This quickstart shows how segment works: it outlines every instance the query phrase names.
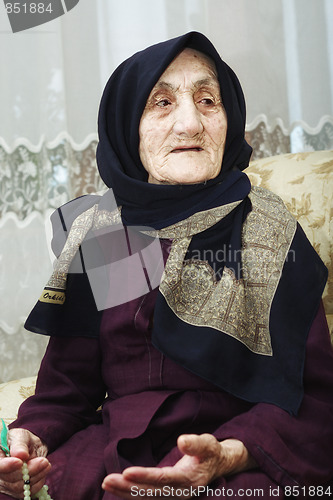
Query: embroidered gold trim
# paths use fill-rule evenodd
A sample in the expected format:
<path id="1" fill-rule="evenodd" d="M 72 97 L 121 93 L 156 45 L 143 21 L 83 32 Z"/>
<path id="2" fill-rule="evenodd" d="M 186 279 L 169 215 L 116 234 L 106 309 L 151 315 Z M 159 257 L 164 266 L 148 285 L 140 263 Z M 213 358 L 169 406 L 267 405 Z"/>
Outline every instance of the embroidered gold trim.
<path id="1" fill-rule="evenodd" d="M 170 239 L 188 237 L 203 231 L 214 225 L 228 214 L 242 202 L 242 200 L 238 200 L 238 201 L 211 209 L 195 213 L 190 217 L 177 223 L 157 231 L 158 236 L 161 238 L 166 238 Z M 145 231 L 148 233 L 152 233 L 154 231 Z"/>
<path id="2" fill-rule="evenodd" d="M 98 203 L 81 214 L 75 219 L 69 232 L 69 234 L 61 254 L 56 262 L 55 268 L 46 286 L 46 287 L 58 289 L 64 291 L 66 288 L 67 278 L 70 266 L 79 248 L 90 229 L 101 229 L 112 225 L 121 224 L 121 218 L 119 208 L 111 212 L 104 210 L 98 210 Z M 39 300 L 45 302 L 47 301 L 40 298 Z M 51 302 L 49 299 L 47 302 Z"/>
<path id="3" fill-rule="evenodd" d="M 229 335 L 238 340 L 256 354 L 272 356 L 272 349 L 269 328 L 269 318 L 271 306 L 286 257 L 296 230 L 296 221 L 288 211 L 279 197 L 268 191 L 261 188 L 253 187 L 249 196 L 252 203 L 252 210 L 249 214 L 243 227 L 242 240 L 242 252 L 243 280 L 237 280 L 232 270 L 225 267 L 220 282 L 215 279 L 214 271 L 207 262 L 198 260 L 184 260 L 191 238 L 181 237 L 173 227 L 174 239 L 161 282 L 160 289 L 171 309 L 181 320 L 193 325 L 210 327 Z"/>

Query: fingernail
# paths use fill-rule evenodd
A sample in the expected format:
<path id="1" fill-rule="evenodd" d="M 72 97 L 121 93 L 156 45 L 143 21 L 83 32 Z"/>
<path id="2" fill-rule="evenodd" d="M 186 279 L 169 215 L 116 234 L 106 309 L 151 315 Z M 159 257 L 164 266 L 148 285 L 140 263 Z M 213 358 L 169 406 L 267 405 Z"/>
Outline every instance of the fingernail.
<path id="1" fill-rule="evenodd" d="M 182 439 L 183 441 L 183 445 L 188 448 L 190 445 L 190 444 L 187 438 L 183 437 Z"/>

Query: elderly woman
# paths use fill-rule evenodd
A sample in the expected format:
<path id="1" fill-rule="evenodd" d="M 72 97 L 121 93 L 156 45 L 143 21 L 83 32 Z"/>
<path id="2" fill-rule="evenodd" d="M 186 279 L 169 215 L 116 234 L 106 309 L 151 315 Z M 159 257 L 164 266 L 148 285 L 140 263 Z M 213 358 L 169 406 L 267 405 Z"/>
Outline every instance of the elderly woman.
<path id="1" fill-rule="evenodd" d="M 36 394 L 22 405 L 9 433 L 10 457 L 0 459 L 0 498 L 23 498 L 22 462 L 27 462 L 32 497 L 46 481 L 53 500 L 88 500 L 160 496 L 190 497 L 257 496 L 264 498 L 298 496 L 333 495 L 326 485 L 333 476 L 333 355 L 321 301 L 327 270 L 279 198 L 265 190 L 252 188 L 243 170 L 247 165 L 252 150 L 244 140 L 245 106 L 240 83 L 206 37 L 196 32 L 148 48 L 124 62 L 111 76 L 101 101 L 99 124 L 98 168 L 105 184 L 113 189 L 102 196 L 88 196 L 65 205 L 54 214 L 55 234 L 54 248 L 59 257 L 54 274 L 27 321 L 27 329 L 51 336 L 38 376 Z M 159 272 L 158 256 L 148 249 L 157 241 L 165 268 L 156 285 L 154 271 Z M 123 259 L 129 264 L 120 276 L 110 275 Z"/>

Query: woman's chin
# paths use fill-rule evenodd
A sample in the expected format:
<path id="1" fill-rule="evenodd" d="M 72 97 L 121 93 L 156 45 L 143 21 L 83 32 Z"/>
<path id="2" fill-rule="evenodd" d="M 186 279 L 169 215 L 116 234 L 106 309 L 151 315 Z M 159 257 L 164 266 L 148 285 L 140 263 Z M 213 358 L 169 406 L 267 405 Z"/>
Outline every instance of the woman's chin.
<path id="1" fill-rule="evenodd" d="M 156 177 L 150 175 L 148 182 L 155 184 L 164 184 L 171 185 L 180 184 L 185 185 L 205 183 L 207 181 L 217 176 L 219 172 L 219 169 L 209 169 L 205 166 L 204 168 L 196 168 L 194 169 L 192 165 L 191 167 L 181 169 L 179 167 L 173 171 L 170 168 L 170 171 L 162 176 L 157 174 Z"/>

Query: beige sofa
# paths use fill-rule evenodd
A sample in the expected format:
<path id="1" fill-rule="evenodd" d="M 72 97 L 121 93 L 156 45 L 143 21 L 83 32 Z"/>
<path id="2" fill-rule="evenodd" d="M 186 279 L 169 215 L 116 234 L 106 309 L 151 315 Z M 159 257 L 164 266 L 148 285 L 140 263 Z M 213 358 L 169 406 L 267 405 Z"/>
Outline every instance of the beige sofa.
<path id="1" fill-rule="evenodd" d="M 333 236 L 333 151 L 320 151 L 280 155 L 251 162 L 246 171 L 250 178 L 253 185 L 267 188 L 281 196 L 288 208 L 299 221 L 314 247 L 319 254 L 329 270 L 329 278 L 323 298 L 333 343 L 333 269 L 332 264 Z M 35 377 L 29 377 L 24 379 L 13 381 L 0 385 L 0 416 L 8 423 L 15 419 L 18 407 L 25 398 L 33 394 L 35 385 Z"/>

